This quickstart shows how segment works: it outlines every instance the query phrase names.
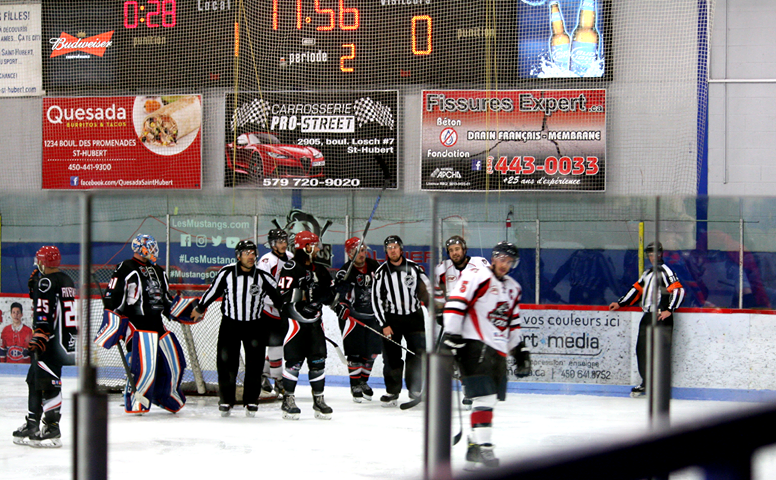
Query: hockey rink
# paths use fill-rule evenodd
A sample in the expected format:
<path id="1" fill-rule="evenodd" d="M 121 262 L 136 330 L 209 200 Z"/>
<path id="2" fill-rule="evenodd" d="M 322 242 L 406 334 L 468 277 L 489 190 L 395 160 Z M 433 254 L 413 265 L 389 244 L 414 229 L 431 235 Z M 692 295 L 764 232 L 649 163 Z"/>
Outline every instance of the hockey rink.
<path id="1" fill-rule="evenodd" d="M 326 387 L 325 398 L 334 411 L 331 421 L 314 419 L 309 386 L 300 384 L 297 390 L 297 403 L 303 412 L 299 421 L 281 419 L 280 402 L 261 405 L 256 418 L 246 418 L 243 408 L 236 408 L 230 417 L 222 418 L 217 410 L 217 397 L 190 397 L 186 406 L 179 414 L 170 414 L 156 407 L 143 416 L 124 415 L 119 395 L 111 395 L 109 402 L 109 479 L 158 478 L 217 478 L 238 473 L 258 478 L 344 479 L 422 479 L 423 467 L 423 406 L 402 412 L 399 408 L 382 408 L 378 399 L 385 390 L 375 388 L 375 401 L 355 404 L 346 387 Z M 501 463 L 614 441 L 647 432 L 647 402 L 643 399 L 573 395 L 509 394 L 507 401 L 497 404 L 494 419 L 494 444 Z M 63 480 L 72 478 L 73 433 L 72 394 L 77 389 L 77 378 L 65 378 L 62 429 L 64 446 L 59 449 L 38 449 L 12 444 L 12 432 L 23 423 L 27 408 L 27 391 L 23 375 L 2 375 L 0 379 L 0 432 L 5 438 L 0 444 L 0 470 L 3 480 L 28 480 L 32 479 Z M 714 415 L 753 407 L 751 403 L 673 400 L 671 405 L 673 425 L 685 424 Z M 776 478 L 776 449 L 769 447 L 755 458 L 754 478 L 763 480 Z M 469 416 L 464 411 L 464 438 L 452 451 L 453 472 L 462 473 Z M 698 472 L 690 469 L 671 476 L 682 480 L 700 478 Z M 454 409 L 453 432 L 458 432 L 458 417 Z M 404 391 L 400 401 L 408 400 Z"/>

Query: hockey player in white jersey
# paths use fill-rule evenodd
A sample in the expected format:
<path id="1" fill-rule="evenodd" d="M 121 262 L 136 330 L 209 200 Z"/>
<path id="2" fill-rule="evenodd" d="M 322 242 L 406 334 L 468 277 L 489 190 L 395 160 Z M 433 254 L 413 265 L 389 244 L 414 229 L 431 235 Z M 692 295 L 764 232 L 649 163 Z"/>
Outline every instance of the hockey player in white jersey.
<path id="1" fill-rule="evenodd" d="M 519 263 L 518 250 L 512 243 L 501 242 L 494 247 L 490 267 L 465 269 L 445 305 L 443 345 L 454 353 L 460 370 L 464 387 L 473 402 L 471 417 L 472 430 L 466 456 L 469 467 L 480 465 L 491 467 L 497 467 L 500 461 L 495 457 L 491 440 L 493 411 L 497 401 L 506 399 L 507 371 L 507 355 L 515 357 L 515 375 L 526 376 L 530 373 L 530 356 L 522 339 L 520 331 L 519 302 L 521 298 L 521 286 L 507 274 Z"/>
<path id="2" fill-rule="evenodd" d="M 288 329 L 287 323 L 281 320 L 280 312 L 271 299 L 267 298 L 260 319 L 268 326 L 269 332 L 267 343 L 267 354 L 262 381 L 262 398 L 272 398 L 272 388 L 269 382 L 270 377 L 274 380 L 275 390 L 275 395 L 282 395 L 283 391 L 282 384 L 283 364 L 283 342 Z M 272 275 L 276 282 L 285 263 L 294 257 L 287 251 L 288 241 L 288 233 L 280 228 L 268 231 L 268 241 L 271 251 L 262 256 L 257 263 L 258 268 Z"/>
<path id="3" fill-rule="evenodd" d="M 437 323 L 442 327 L 442 321 L 444 306 L 450 294 L 453 290 L 463 272 L 468 269 L 477 268 L 487 268 L 491 264 L 483 257 L 477 256 L 473 257 L 469 256 L 466 242 L 464 238 L 458 235 L 452 235 L 444 244 L 449 258 L 436 265 L 434 272 L 434 291 L 436 319 Z M 464 392 L 463 404 L 467 410 L 471 409 L 472 401 Z"/>

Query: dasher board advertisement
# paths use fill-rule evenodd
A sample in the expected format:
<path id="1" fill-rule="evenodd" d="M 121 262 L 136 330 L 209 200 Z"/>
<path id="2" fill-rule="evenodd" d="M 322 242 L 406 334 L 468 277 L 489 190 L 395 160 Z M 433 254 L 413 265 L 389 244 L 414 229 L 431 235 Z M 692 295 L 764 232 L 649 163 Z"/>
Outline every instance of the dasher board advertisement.
<path id="1" fill-rule="evenodd" d="M 123 189 L 149 188 L 154 189 L 201 189 L 201 136 L 202 108 L 200 95 L 162 95 L 155 96 L 105 97 L 48 97 L 43 99 L 43 145 L 42 186 L 47 189 L 88 189 L 92 188 Z"/>
<path id="2" fill-rule="evenodd" d="M 501 191 L 604 191 L 606 158 L 606 92 L 602 89 L 579 90 L 467 91 L 424 91 L 422 105 L 421 190 L 474 191 L 496 190 Z"/>
<path id="3" fill-rule="evenodd" d="M 397 114 L 398 90 L 384 91 L 342 92 L 247 92 L 226 95 L 225 156 L 225 187 L 269 188 L 340 189 L 371 188 L 397 188 L 398 118 Z"/>

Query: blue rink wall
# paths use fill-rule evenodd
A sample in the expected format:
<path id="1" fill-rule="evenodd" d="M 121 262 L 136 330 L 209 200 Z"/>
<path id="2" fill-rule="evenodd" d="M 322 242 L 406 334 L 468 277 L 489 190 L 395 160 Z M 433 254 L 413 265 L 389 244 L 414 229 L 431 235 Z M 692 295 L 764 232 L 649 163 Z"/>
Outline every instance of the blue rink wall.
<path id="1" fill-rule="evenodd" d="M 542 249 L 540 267 L 540 304 L 606 305 L 626 292 L 638 277 L 638 251 L 632 250 L 573 249 Z M 676 272 L 686 291 L 683 307 L 734 308 L 738 306 L 738 252 L 710 250 L 665 251 L 664 261 Z M 776 308 L 776 252 L 746 252 L 744 260 L 744 291 L 743 308 Z M 27 284 L 35 253 L 42 244 L 25 242 L 3 242 L 0 251 L 2 266 L 0 281 L 0 294 L 27 294 Z M 173 254 L 170 262 L 174 271 L 170 275 L 170 283 L 207 284 L 222 264 L 196 263 L 179 264 L 181 255 Z M 129 244 L 110 242 L 94 242 L 92 248 L 93 266 L 105 265 L 105 272 L 99 272 L 98 279 L 105 282 L 116 264 L 132 255 Z M 535 299 L 536 271 L 535 250 L 521 249 L 521 262 L 511 275 L 523 286 L 523 302 L 533 303 Z M 76 243 L 54 243 L 62 252 L 62 264 L 77 267 L 80 263 L 80 245 Z M 216 258 L 231 261 L 233 251 L 223 246 L 208 246 L 194 250 L 204 258 Z M 429 247 L 406 245 L 405 254 L 428 270 Z M 331 245 L 334 268 L 341 266 L 344 253 L 342 245 Z M 211 277 L 201 278 L 193 277 L 182 279 L 175 275 L 181 272 L 207 274 Z M 490 250 L 470 247 L 469 254 L 490 257 Z M 383 260 L 383 246 L 376 244 L 372 253 L 373 257 Z M 263 245 L 259 245 L 260 255 L 269 251 Z M 160 251 L 165 252 L 166 244 L 160 241 Z"/>

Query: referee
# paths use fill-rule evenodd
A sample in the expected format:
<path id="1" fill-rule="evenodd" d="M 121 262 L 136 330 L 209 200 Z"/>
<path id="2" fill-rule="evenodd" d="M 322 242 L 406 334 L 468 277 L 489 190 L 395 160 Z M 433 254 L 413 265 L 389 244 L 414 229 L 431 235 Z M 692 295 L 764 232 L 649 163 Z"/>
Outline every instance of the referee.
<path id="1" fill-rule="evenodd" d="M 218 334 L 216 362 L 220 397 L 219 410 L 222 416 L 228 416 L 236 400 L 236 381 L 239 365 L 241 341 L 245 351 L 245 372 L 243 402 L 246 408 L 246 415 L 252 417 L 258 409 L 258 405 L 269 325 L 264 325 L 259 320 L 267 294 L 277 306 L 281 303 L 276 291 L 276 281 L 271 275 L 256 267 L 257 245 L 250 241 L 240 241 L 235 248 L 236 262 L 226 265 L 220 269 L 212 283 L 202 296 L 197 307 L 192 311 L 192 320 L 196 322 L 211 303 L 219 297 L 223 298 L 221 308 L 222 318 Z"/>
<path id="2" fill-rule="evenodd" d="M 407 348 L 415 353 L 407 355 L 405 371 L 401 347 L 387 340 L 383 340 L 384 379 L 387 393 L 380 398 L 384 407 L 396 406 L 402 386 L 403 371 L 412 405 L 419 403 L 422 390 L 422 362 L 420 356 L 426 347 L 424 314 L 421 308 L 421 302 L 428 304 L 429 298 L 428 278 L 419 265 L 403 257 L 403 242 L 399 236 L 389 235 L 384 242 L 387 259 L 376 271 L 372 297 L 373 309 L 385 336 L 400 344 L 403 337 L 406 341 Z"/>

